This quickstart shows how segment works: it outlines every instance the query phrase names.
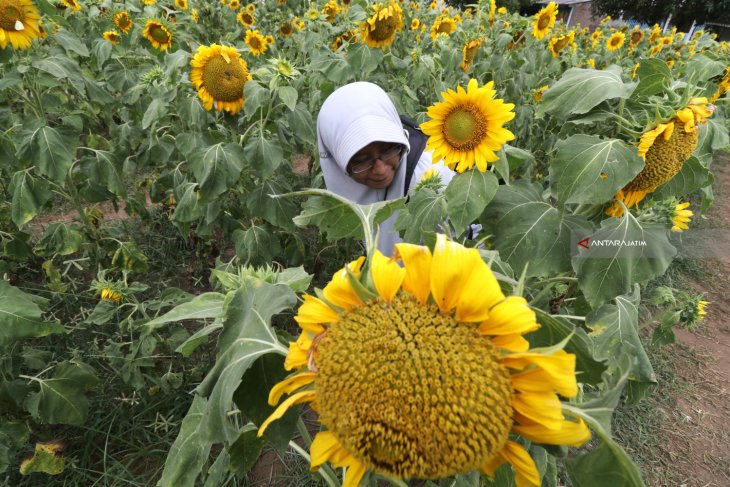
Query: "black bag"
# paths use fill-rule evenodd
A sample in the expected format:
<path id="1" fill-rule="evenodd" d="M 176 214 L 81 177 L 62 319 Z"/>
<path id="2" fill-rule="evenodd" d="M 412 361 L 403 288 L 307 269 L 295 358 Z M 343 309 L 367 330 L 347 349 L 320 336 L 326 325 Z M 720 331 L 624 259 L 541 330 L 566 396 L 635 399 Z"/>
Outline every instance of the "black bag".
<path id="1" fill-rule="evenodd" d="M 410 151 L 408 154 L 403 195 L 408 197 L 408 189 L 418 161 L 425 149 L 428 137 L 423 133 L 416 122 L 409 117 L 401 114 L 399 116 L 403 126 L 408 132 L 409 138 Z"/>

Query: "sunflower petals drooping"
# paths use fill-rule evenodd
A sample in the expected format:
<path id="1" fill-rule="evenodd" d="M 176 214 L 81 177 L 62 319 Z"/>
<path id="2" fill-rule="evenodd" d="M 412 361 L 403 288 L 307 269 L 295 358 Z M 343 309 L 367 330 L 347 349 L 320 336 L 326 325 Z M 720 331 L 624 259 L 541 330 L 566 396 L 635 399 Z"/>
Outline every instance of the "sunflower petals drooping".
<path id="1" fill-rule="evenodd" d="M 695 214 L 691 210 L 687 209 L 690 205 L 689 201 L 675 205 L 672 221 L 673 225 L 670 229 L 674 232 L 680 233 L 684 230 L 686 230 L 689 228 L 687 224 L 691 221 L 691 217 Z"/>
<path id="2" fill-rule="evenodd" d="M 245 84 L 250 78 L 246 63 L 234 48 L 213 44 L 209 46 L 200 46 L 190 63 L 192 67 L 191 80 L 196 89 L 205 109 L 210 111 L 214 106 L 217 111 L 226 111 L 231 114 L 237 114 L 242 108 L 244 103 L 243 90 Z"/>
<path id="3" fill-rule="evenodd" d="M 558 7 L 555 2 L 551 2 L 538 12 L 533 23 L 533 35 L 539 40 L 543 39 L 551 30 L 555 23 L 558 11 Z"/>
<path id="4" fill-rule="evenodd" d="M 371 48 L 385 48 L 391 45 L 395 38 L 396 33 L 402 29 L 403 23 L 402 9 L 396 1 L 391 0 L 389 4 L 379 3 L 373 6 L 373 15 L 361 24 L 361 39 Z"/>
<path id="5" fill-rule="evenodd" d="M 434 150 L 433 159 L 435 163 L 442 159 L 447 166 L 459 172 L 463 172 L 475 166 L 481 171 L 486 171 L 488 163 L 498 160 L 496 153 L 507 142 L 514 139 L 513 133 L 502 126 L 514 118 L 514 104 L 506 103 L 501 99 L 495 99 L 496 92 L 493 88 L 493 81 L 479 88 L 476 79 L 471 79 L 466 90 L 459 86 L 456 91 L 450 90 L 441 93 L 443 100 L 428 108 L 427 113 L 431 120 L 421 125 L 423 132 L 428 135 L 427 150 Z"/>
<path id="6" fill-rule="evenodd" d="M 317 434 L 311 446 L 311 466 L 315 470 L 325 463 L 347 468 L 343 487 L 357 487 L 368 469 L 397 478 L 435 479 L 476 470 L 492 475 L 503 462 L 511 463 L 520 486 L 539 486 L 541 479 L 533 459 L 521 445 L 508 439 L 512 432 L 539 443 L 580 446 L 591 437 L 585 423 L 564 418 L 558 395 L 576 396 L 575 356 L 564 352 L 532 352 L 522 335 L 538 328 L 534 313 L 521 296 L 504 297 L 498 282 L 476 249 L 468 249 L 438 234 L 433 253 L 428 247 L 402 243 L 396 245 L 395 259 L 376 252 L 363 276 L 364 258 L 352 262 L 335 274 L 322 293 L 323 299 L 307 296 L 295 319 L 303 330 L 297 341 L 292 343 L 284 367 L 297 371 L 271 389 L 268 402 L 275 404 L 288 395 L 259 429 L 259 435 L 294 404 L 314 403 L 324 430 Z M 364 301 L 352 287 L 355 279 L 375 297 Z"/>
<path id="7" fill-rule="evenodd" d="M 40 37 L 40 28 L 39 23 L 40 15 L 38 10 L 31 0 L 0 0 L 0 49 L 5 49 L 9 43 L 16 50 L 26 49 L 31 46 L 32 40 Z"/>

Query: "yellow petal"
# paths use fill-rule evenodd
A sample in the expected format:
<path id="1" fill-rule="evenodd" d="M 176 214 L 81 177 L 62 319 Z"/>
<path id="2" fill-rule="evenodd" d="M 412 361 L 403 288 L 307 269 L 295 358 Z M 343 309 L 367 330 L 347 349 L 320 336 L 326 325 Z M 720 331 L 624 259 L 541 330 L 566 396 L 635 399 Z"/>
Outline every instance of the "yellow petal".
<path id="1" fill-rule="evenodd" d="M 510 335 L 504 335 L 496 336 L 491 338 L 492 343 L 496 346 L 513 352 L 524 352 L 528 350 L 530 346 L 529 342 L 519 334 L 514 334 Z"/>
<path id="2" fill-rule="evenodd" d="M 509 296 L 491 309 L 487 320 L 482 323 L 479 328 L 480 333 L 487 335 L 523 334 L 535 330 L 540 327 L 536 322 L 536 315 L 529 307 L 525 299 L 518 296 Z"/>
<path id="3" fill-rule="evenodd" d="M 332 304 L 348 311 L 357 306 L 363 303 L 352 288 L 350 284 L 346 269 L 348 268 L 355 277 L 359 278 L 362 266 L 366 257 L 360 257 L 356 260 L 351 262 L 336 273 L 334 275 L 323 291 L 324 298 Z"/>
<path id="4" fill-rule="evenodd" d="M 564 420 L 559 429 L 550 429 L 538 423 L 520 424 L 514 424 L 512 430 L 525 438 L 538 443 L 556 445 L 566 445 L 575 447 L 579 447 L 588 441 L 591 437 L 591 433 L 589 429 L 583 421 L 579 419 L 578 421 Z"/>
<path id="5" fill-rule="evenodd" d="M 561 428 L 564 418 L 562 412 L 562 406 L 556 394 L 551 392 L 523 392 L 525 393 L 514 394 L 512 400 L 513 408 L 521 415 L 527 418 L 533 422 L 541 424 L 548 428 L 556 430 Z"/>
<path id="6" fill-rule="evenodd" d="M 491 308 L 504 299 L 500 286 L 489 266 L 484 262 L 476 249 L 470 249 L 473 256 L 473 268 L 465 277 L 465 284 L 459 297 L 456 309 L 456 317 L 463 322 L 481 322 L 489 317 Z"/>
<path id="7" fill-rule="evenodd" d="M 371 273 L 375 287 L 378 293 L 386 302 L 390 302 L 400 288 L 406 274 L 406 270 L 399 265 L 394 259 L 384 256 L 381 252 L 376 250 L 372 260 Z"/>
<path id="8" fill-rule="evenodd" d="M 311 467 L 312 471 L 316 471 L 323 463 L 329 460 L 332 455 L 343 448 L 332 432 L 328 431 L 321 431 L 315 437 L 310 448 L 311 458 Z"/>
<path id="9" fill-rule="evenodd" d="M 261 437 L 270 423 L 282 417 L 290 407 L 305 402 L 309 402 L 316 399 L 316 392 L 312 390 L 308 390 L 292 395 L 283 402 L 277 408 L 261 425 L 258 431 L 257 436 Z"/>
<path id="10" fill-rule="evenodd" d="M 430 277 L 432 257 L 430 249 L 425 246 L 403 243 L 395 244 L 395 249 L 394 256 L 402 260 L 405 266 L 406 274 L 402 285 L 403 289 L 416 297 L 421 304 L 426 304 L 430 294 Z"/>
<path id="11" fill-rule="evenodd" d="M 327 323 L 333 323 L 337 321 L 339 316 L 336 312 L 323 301 L 311 295 L 304 295 L 304 302 L 299 309 L 296 317 L 294 318 L 302 329 L 313 332 L 317 334 L 325 330 L 321 325 Z"/>
<path id="12" fill-rule="evenodd" d="M 307 365 L 308 361 L 307 349 L 301 348 L 298 344 L 294 342 L 289 342 L 289 351 L 285 360 L 284 366 L 286 370 L 291 370 Z"/>
<path id="13" fill-rule="evenodd" d="M 271 389 L 268 401 L 272 406 L 278 403 L 283 394 L 290 394 L 294 391 L 304 386 L 312 383 L 316 377 L 316 373 L 312 372 L 301 372 L 278 383 Z"/>
<path id="14" fill-rule="evenodd" d="M 565 397 L 570 397 L 576 393 L 573 387 L 577 387 L 574 381 L 566 381 L 565 383 L 558 380 L 557 381 L 544 370 L 537 367 L 533 367 L 517 374 L 511 375 L 513 389 L 524 392 L 551 392 L 556 391 Z"/>
<path id="15" fill-rule="evenodd" d="M 352 461 L 350 466 L 347 469 L 345 473 L 345 478 L 342 487 L 358 487 L 365 473 L 366 469 L 365 465 L 358 461 L 352 456 Z"/>
<path id="16" fill-rule="evenodd" d="M 539 487 L 542 483 L 536 466 L 533 459 L 525 449 L 518 443 L 511 441 L 507 441 L 503 449 L 500 453 L 513 467 L 515 471 L 515 482 L 517 487 Z"/>
<path id="17" fill-rule="evenodd" d="M 557 391 L 566 397 L 574 397 L 577 393 L 577 385 L 575 377 L 575 355 L 561 350 L 551 355 L 546 355 L 538 353 L 528 352 L 513 353 L 502 358 L 501 363 L 510 368 L 518 370 L 522 370 L 530 365 L 534 365 L 545 371 L 551 378 L 552 383 Z"/>

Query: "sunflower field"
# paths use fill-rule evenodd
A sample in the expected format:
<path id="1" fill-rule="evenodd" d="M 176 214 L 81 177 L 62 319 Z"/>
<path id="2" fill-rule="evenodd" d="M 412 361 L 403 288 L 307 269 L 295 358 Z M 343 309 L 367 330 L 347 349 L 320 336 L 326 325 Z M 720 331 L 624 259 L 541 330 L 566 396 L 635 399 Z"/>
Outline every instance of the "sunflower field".
<path id="1" fill-rule="evenodd" d="M 643 486 L 641 471 L 612 436 L 612 411 L 639 402 L 657 383 L 645 346 L 672 343 L 674 325 L 701 321 L 709 304 L 699 296 L 652 298 L 662 311 L 652 334 L 640 333 L 646 283 L 663 275 L 678 253 L 678 239 L 713 202 L 713 154 L 729 150 L 730 45 L 701 30 L 690 36 L 672 29 L 631 27 L 606 17 L 595 29 L 564 25 L 553 2 L 528 18 L 493 0 L 458 9 L 439 2 L 407 1 L 185 0 L 0 0 L 0 481 L 8 485 L 155 485 L 167 487 L 236 485 L 417 486 Z M 399 111 L 417 120 L 428 139 L 427 150 L 457 173 L 447 186 L 429 171 L 408 198 L 361 206 L 326 190 L 317 157 L 316 117 L 323 102 L 336 88 L 354 81 L 371 81 L 387 91 Z M 253 484 L 250 477 L 271 451 L 301 467 L 299 477 Z M 390 258 L 376 250 L 377 225 L 397 211 L 396 227 L 403 240 Z"/>

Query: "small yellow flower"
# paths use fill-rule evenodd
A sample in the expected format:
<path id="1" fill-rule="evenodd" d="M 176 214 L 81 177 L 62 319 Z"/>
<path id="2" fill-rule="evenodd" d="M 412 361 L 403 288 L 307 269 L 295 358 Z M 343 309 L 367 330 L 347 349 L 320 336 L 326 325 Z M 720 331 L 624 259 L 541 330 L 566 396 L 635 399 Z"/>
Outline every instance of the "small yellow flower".
<path id="1" fill-rule="evenodd" d="M 110 288 L 103 288 L 101 291 L 101 299 L 107 301 L 112 301 L 116 303 L 120 302 L 122 297 L 121 293 Z"/>
<path id="2" fill-rule="evenodd" d="M 674 212 L 672 217 L 672 221 L 673 225 L 671 229 L 674 232 L 680 233 L 684 230 L 686 230 L 689 228 L 687 224 L 691 221 L 691 217 L 693 216 L 693 212 L 687 208 L 690 206 L 690 202 L 685 202 L 679 204 L 675 206 Z"/>
<path id="3" fill-rule="evenodd" d="M 622 32 L 616 32 L 611 35 L 607 42 L 606 46 L 609 51 L 615 51 L 622 47 L 625 40 L 625 34 Z"/>
<path id="4" fill-rule="evenodd" d="M 175 4 L 179 10 L 188 10 L 189 6 L 188 5 L 188 1 L 186 0 L 175 0 Z"/>
<path id="5" fill-rule="evenodd" d="M 540 103 L 542 100 L 543 93 L 549 89 L 549 85 L 545 85 L 535 90 L 534 99 L 536 102 Z"/>
<path id="6" fill-rule="evenodd" d="M 117 45 L 120 38 L 120 34 L 116 31 L 112 30 L 110 31 L 106 31 L 104 32 L 102 37 L 113 44 Z"/>
<path id="7" fill-rule="evenodd" d="M 707 313 L 705 308 L 711 303 L 707 301 L 700 300 L 697 304 L 697 311 L 698 317 L 699 315 L 698 321 L 704 319 L 704 317 Z"/>

